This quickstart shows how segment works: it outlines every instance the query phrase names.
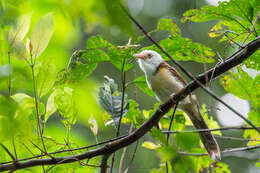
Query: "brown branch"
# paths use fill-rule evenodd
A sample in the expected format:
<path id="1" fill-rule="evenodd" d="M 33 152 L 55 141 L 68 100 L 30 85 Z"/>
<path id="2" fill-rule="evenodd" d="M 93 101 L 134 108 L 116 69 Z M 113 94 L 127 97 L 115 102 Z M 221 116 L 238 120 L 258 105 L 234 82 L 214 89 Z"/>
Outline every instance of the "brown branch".
<path id="1" fill-rule="evenodd" d="M 17 161 L 15 157 L 8 149 L 4 144 L 0 143 L 1 147 L 4 149 L 14 162 L 18 162 Z"/>
<path id="2" fill-rule="evenodd" d="M 174 64 L 179 67 L 184 74 L 185 74 L 198 85 L 208 94 L 213 98 L 224 105 L 225 106 L 251 126 L 255 128 L 258 132 L 260 135 L 260 130 L 256 128 L 256 126 L 250 121 L 237 111 L 229 105 L 214 94 L 214 93 L 204 86 L 205 85 L 207 81 L 203 83 L 202 83 L 194 77 L 193 77 L 191 73 L 185 69 L 182 65 L 175 60 L 173 58 L 164 48 L 160 46 L 158 42 L 154 40 L 151 36 L 137 20 L 130 15 L 130 14 L 120 2 L 120 5 L 122 9 L 126 14 L 138 27 L 145 35 L 146 37 L 150 39 L 151 43 L 152 41 L 156 47 L 161 50 L 161 52 L 165 54 Z M 242 48 L 241 46 L 240 48 Z"/>
<path id="3" fill-rule="evenodd" d="M 131 144 L 139 139 L 143 136 L 149 131 L 150 131 L 152 127 L 156 125 L 159 121 L 172 107 L 176 102 L 181 100 L 191 93 L 196 89 L 200 87 L 199 83 L 192 81 L 184 88 L 179 92 L 174 95 L 172 95 L 170 99 L 164 103 L 159 106 L 152 116 L 148 120 L 132 133 L 126 136 L 115 141 L 111 142 L 106 145 L 96 149 L 90 150 L 74 156 L 58 157 L 54 159 L 47 158 L 45 159 L 38 159 L 21 162 L 15 165 L 14 163 L 4 165 L 0 165 L 0 171 L 12 170 L 16 170 L 42 165 L 54 165 L 60 163 L 62 160 L 62 163 L 69 163 L 74 162 L 78 160 L 82 160 L 114 153 L 114 152 Z M 205 83 L 205 75 L 212 76 L 212 79 L 215 79 L 224 73 L 237 65 L 241 63 L 250 56 L 256 51 L 260 48 L 260 37 L 257 37 L 256 39 L 250 42 L 241 49 L 235 52 L 231 57 L 227 59 L 225 63 L 220 64 L 214 69 L 210 69 L 210 70 L 198 76 L 197 78 L 201 83 Z M 235 148 L 230 151 L 234 152 Z M 213 70 L 214 70 L 214 74 L 212 74 Z M 240 151 L 242 150 L 235 150 Z"/>
<path id="4" fill-rule="evenodd" d="M 101 173 L 106 173 L 107 171 L 108 166 L 107 165 L 107 161 L 109 157 L 109 155 L 105 155 L 102 157 L 101 166 Z"/>
<path id="5" fill-rule="evenodd" d="M 216 131 L 231 130 L 252 130 L 255 128 L 249 127 L 245 127 L 241 126 L 243 127 L 226 127 L 222 128 L 210 129 L 201 129 L 186 131 L 163 131 L 161 132 L 167 134 L 182 133 L 194 133 L 207 132 Z M 260 129 L 260 127 L 258 127 L 256 128 Z"/>

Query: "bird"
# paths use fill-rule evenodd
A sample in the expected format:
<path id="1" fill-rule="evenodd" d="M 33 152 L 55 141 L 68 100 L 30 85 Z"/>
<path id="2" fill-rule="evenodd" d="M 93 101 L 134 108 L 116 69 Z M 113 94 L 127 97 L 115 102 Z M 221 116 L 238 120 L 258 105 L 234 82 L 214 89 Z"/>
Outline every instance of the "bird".
<path id="1" fill-rule="evenodd" d="M 138 54 L 134 54 L 141 69 L 145 73 L 146 81 L 149 87 L 154 92 L 157 99 L 162 102 L 169 100 L 172 94 L 177 93 L 187 85 L 185 80 L 179 73 L 162 58 L 160 54 L 155 51 L 151 50 L 144 50 Z M 200 112 L 198 100 L 194 94 L 190 94 L 180 102 L 179 107 L 186 113 L 196 129 L 209 129 L 203 117 Z M 204 147 L 208 153 L 209 157 L 214 161 L 221 159 L 221 153 L 218 145 L 213 135 L 209 132 L 200 132 L 199 134 Z"/>

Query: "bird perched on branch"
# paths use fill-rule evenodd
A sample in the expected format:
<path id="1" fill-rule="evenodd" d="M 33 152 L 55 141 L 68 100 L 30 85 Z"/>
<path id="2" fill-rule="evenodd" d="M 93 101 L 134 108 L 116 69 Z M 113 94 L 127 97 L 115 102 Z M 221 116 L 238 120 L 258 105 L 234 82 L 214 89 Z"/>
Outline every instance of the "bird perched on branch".
<path id="1" fill-rule="evenodd" d="M 164 61 L 160 54 L 154 51 L 150 50 L 145 50 L 138 54 L 133 55 L 138 59 L 139 66 L 145 74 L 148 86 L 152 89 L 156 96 L 159 101 L 164 102 L 168 100 L 171 95 L 178 92 L 186 86 L 186 82 L 182 76 L 172 67 Z M 198 129 L 208 129 L 208 127 L 200 112 L 198 102 L 196 96 L 192 94 L 190 94 L 180 102 L 180 106 L 183 111 L 188 115 L 194 126 Z M 209 132 L 201 132 L 200 135 L 201 140 L 211 159 L 214 161 L 217 159 L 221 160 L 221 153 L 218 145 L 213 135 Z"/>

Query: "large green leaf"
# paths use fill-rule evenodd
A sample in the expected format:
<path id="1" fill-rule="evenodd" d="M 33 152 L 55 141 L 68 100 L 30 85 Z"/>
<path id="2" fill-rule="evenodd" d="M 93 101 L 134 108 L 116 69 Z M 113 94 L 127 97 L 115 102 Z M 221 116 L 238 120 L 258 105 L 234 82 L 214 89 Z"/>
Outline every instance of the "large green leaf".
<path id="1" fill-rule="evenodd" d="M 39 20 L 32 30 L 31 34 L 31 38 L 30 38 L 32 46 L 32 54 L 34 58 L 38 57 L 46 48 L 52 36 L 54 29 L 54 25 L 52 15 L 51 13 L 50 13 L 46 15 Z"/>
<path id="2" fill-rule="evenodd" d="M 155 97 L 154 93 L 153 92 L 149 87 L 147 84 L 145 77 L 146 76 L 141 76 L 137 78 L 134 80 L 134 82 L 136 85 L 137 86 L 145 93 L 151 96 Z"/>
<path id="3" fill-rule="evenodd" d="M 260 80 L 260 75 L 258 75 L 253 79 L 249 74 L 244 71 L 243 71 L 241 67 L 239 67 L 237 73 L 232 72 L 228 75 L 223 76 L 220 81 L 221 85 L 225 88 L 225 90 L 238 97 L 245 100 L 249 100 L 252 106 L 257 109 L 260 105 L 260 84 L 259 86 Z"/>
<path id="4" fill-rule="evenodd" d="M 31 15 L 27 14 L 23 14 L 25 15 L 20 16 L 17 20 L 16 24 L 12 25 L 10 30 L 8 34 L 8 42 L 13 46 L 14 46 L 19 42 L 23 40 L 29 29 L 30 25 Z"/>
<path id="5" fill-rule="evenodd" d="M 66 87 L 60 87 L 55 90 L 55 96 L 54 98 L 55 106 L 59 112 L 61 116 L 62 119 L 61 120 L 63 124 L 64 124 L 66 128 L 70 129 L 72 125 L 76 123 L 77 117 L 77 112 L 78 112 L 76 108 L 74 99 L 73 98 L 73 89 L 65 86 Z"/>
<path id="6" fill-rule="evenodd" d="M 35 70 L 37 70 L 36 79 L 37 90 L 39 98 L 40 98 L 46 94 L 52 89 L 56 79 L 57 74 L 55 65 L 54 65 L 52 61 L 48 60 L 44 60 L 44 61 L 37 65 Z"/>
<path id="7" fill-rule="evenodd" d="M 55 100 L 55 92 L 52 92 L 52 93 L 49 97 L 47 101 L 46 108 L 46 112 L 44 118 L 44 122 L 46 122 L 49 118 L 51 115 L 55 113 L 57 109 L 55 105 L 54 98 Z"/>
<path id="8" fill-rule="evenodd" d="M 108 54 L 111 60 L 110 62 L 118 69 L 121 71 L 126 71 L 133 67 L 134 63 L 133 64 L 134 60 L 133 54 L 136 53 L 137 49 L 137 47 L 133 46 L 135 47 L 130 46 L 129 48 L 126 44 L 126 46 L 113 46 L 109 47 L 108 52 Z"/>

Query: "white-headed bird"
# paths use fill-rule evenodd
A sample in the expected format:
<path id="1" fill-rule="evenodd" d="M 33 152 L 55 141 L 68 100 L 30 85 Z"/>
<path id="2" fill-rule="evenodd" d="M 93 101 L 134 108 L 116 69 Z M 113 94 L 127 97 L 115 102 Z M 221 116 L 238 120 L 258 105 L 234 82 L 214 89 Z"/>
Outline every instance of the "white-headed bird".
<path id="1" fill-rule="evenodd" d="M 159 101 L 164 102 L 168 100 L 171 95 L 178 92 L 186 86 L 186 82 L 182 76 L 172 67 L 164 61 L 160 54 L 154 51 L 150 50 L 145 50 L 138 54 L 133 55 L 138 59 L 139 66 L 145 74 L 148 86 L 152 89 L 156 96 Z M 190 94 L 180 102 L 180 107 L 189 117 L 196 129 L 208 129 L 208 127 L 200 112 L 197 99 L 195 95 Z M 218 145 L 213 135 L 209 132 L 200 132 L 200 137 L 204 146 L 212 160 L 221 159 L 221 153 Z"/>

